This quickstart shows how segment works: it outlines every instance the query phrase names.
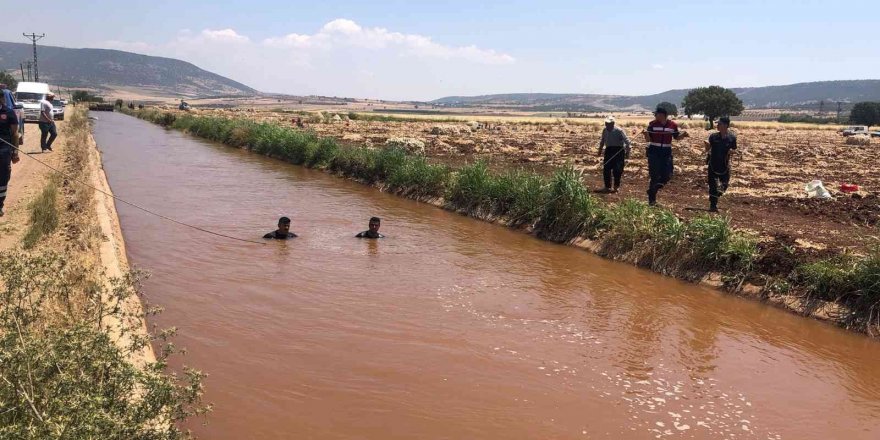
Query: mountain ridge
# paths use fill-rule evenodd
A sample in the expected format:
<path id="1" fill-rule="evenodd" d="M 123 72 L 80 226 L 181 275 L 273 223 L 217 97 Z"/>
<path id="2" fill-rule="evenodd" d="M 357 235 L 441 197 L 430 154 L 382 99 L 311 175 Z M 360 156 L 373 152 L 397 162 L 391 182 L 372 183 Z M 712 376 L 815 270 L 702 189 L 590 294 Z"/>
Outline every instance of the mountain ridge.
<path id="1" fill-rule="evenodd" d="M 109 90 L 116 88 L 133 88 L 169 96 L 203 97 L 233 95 L 237 96 L 258 94 L 256 90 L 239 82 L 200 68 L 191 63 L 173 58 L 145 55 L 112 49 L 72 48 L 40 45 L 38 49 L 41 81 L 64 87 Z M 13 72 L 16 78 L 20 77 L 20 63 L 33 57 L 31 44 L 0 41 L 0 69 Z"/>
<path id="2" fill-rule="evenodd" d="M 649 110 L 662 101 L 668 101 L 678 105 L 690 89 L 673 89 L 658 94 L 635 96 L 604 94 L 548 93 L 518 93 L 466 96 L 449 96 L 430 101 L 431 104 L 445 106 L 520 106 L 532 110 L 576 111 Z M 755 87 L 737 87 L 732 89 L 743 101 L 747 108 L 795 108 L 816 106 L 823 100 L 829 107 L 835 102 L 852 103 L 862 101 L 880 101 L 880 79 L 805 82 L 786 85 Z"/>

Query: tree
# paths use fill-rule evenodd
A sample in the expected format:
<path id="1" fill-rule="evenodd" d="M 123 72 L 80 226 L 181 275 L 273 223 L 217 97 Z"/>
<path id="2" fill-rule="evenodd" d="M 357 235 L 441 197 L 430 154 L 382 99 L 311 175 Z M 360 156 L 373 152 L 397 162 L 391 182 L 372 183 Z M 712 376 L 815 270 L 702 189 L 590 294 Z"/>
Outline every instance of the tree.
<path id="1" fill-rule="evenodd" d="M 657 105 L 658 108 L 662 108 L 666 110 L 668 115 L 673 116 L 677 116 L 678 114 L 678 110 L 676 105 L 672 103 L 664 101 Z"/>
<path id="2" fill-rule="evenodd" d="M 13 75 L 9 74 L 9 73 L 4 71 L 0 71 L 0 83 L 6 84 L 9 89 L 14 91 L 16 89 L 18 82 Z"/>
<path id="3" fill-rule="evenodd" d="M 682 104 L 685 114 L 689 116 L 701 113 L 707 117 L 710 123 L 710 129 L 714 127 L 713 121 L 720 116 L 736 116 L 741 114 L 745 107 L 742 102 L 733 91 L 719 86 L 710 86 L 708 87 L 702 87 L 690 90 L 683 100 Z"/>
<path id="4" fill-rule="evenodd" d="M 122 108 L 124 101 L 121 99 L 116 99 L 115 102 L 115 106 L 119 108 Z"/>
<path id="5" fill-rule="evenodd" d="M 849 121 L 854 124 L 871 126 L 880 125 L 880 102 L 861 102 L 856 104 L 855 104 L 851 111 Z"/>
<path id="6" fill-rule="evenodd" d="M 72 92 L 72 100 L 75 102 L 104 102 L 103 98 L 92 94 L 90 92 L 83 90 L 77 90 Z"/>

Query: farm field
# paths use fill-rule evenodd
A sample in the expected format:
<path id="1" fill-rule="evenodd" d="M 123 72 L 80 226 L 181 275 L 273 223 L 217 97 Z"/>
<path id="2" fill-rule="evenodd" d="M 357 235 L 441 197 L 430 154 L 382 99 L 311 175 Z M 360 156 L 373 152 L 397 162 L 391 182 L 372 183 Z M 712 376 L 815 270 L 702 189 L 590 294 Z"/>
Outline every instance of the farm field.
<path id="1" fill-rule="evenodd" d="M 838 133 L 839 126 L 764 122 L 737 122 L 731 128 L 738 136 L 740 149 L 733 159 L 730 189 L 720 203 L 722 214 L 730 216 L 735 226 L 755 232 L 766 239 L 819 251 L 831 248 L 863 249 L 877 242 L 876 226 L 880 217 L 880 178 L 875 170 L 880 140 L 872 139 L 870 145 L 848 145 L 845 138 Z M 602 187 L 601 159 L 596 155 L 602 128 L 601 118 L 551 118 L 522 115 L 507 117 L 478 116 L 388 115 L 368 113 L 334 113 L 330 111 L 300 113 L 257 108 L 193 109 L 199 115 L 234 116 L 291 126 L 301 117 L 306 128 L 322 136 L 331 136 L 345 143 L 381 147 L 390 138 L 409 138 L 425 144 L 425 155 L 434 160 L 456 164 L 484 160 L 496 169 L 519 168 L 548 172 L 556 167 L 572 164 L 583 173 L 584 182 L 599 191 Z M 659 202 L 683 217 L 690 217 L 703 212 L 708 206 L 705 159 L 702 142 L 711 133 L 701 122 L 682 118 L 678 122 L 692 137 L 675 142 L 675 174 L 671 183 L 660 193 Z M 643 116 L 621 115 L 617 121 L 633 142 L 632 155 L 626 166 L 620 193 L 599 195 L 611 203 L 627 198 L 644 199 L 647 182 L 647 165 L 641 131 L 649 119 Z M 803 186 L 813 180 L 821 180 L 834 197 L 830 199 L 808 199 Z M 860 192 L 850 195 L 837 191 L 842 183 L 858 184 Z"/>

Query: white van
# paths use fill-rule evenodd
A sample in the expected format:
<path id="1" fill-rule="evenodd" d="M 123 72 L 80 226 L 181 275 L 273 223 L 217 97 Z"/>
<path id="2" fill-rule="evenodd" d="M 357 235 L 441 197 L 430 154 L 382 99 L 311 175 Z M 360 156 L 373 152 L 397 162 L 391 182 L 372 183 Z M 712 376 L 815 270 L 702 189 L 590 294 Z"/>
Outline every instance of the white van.
<path id="1" fill-rule="evenodd" d="M 40 101 L 46 98 L 46 95 L 50 92 L 48 84 L 35 82 L 19 82 L 15 94 L 16 102 L 23 104 L 24 118 L 25 122 L 38 122 L 40 117 Z"/>

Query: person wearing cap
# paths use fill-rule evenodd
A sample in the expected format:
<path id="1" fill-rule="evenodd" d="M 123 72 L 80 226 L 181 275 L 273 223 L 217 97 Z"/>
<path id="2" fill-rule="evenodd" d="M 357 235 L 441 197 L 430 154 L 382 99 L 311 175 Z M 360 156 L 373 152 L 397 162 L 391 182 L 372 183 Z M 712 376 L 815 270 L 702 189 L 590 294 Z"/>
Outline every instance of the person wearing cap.
<path id="1" fill-rule="evenodd" d="M 603 157 L 603 169 L 604 191 L 610 193 L 618 191 L 621 184 L 621 180 L 626 160 L 630 157 L 631 144 L 624 130 L 615 126 L 615 120 L 612 115 L 605 119 L 605 128 L 602 133 L 598 153 L 600 157 Z"/>
<path id="2" fill-rule="evenodd" d="M 710 207 L 710 212 L 718 212 L 717 204 L 719 199 L 727 189 L 730 181 L 730 156 L 733 150 L 737 150 L 737 139 L 734 133 L 729 132 L 730 121 L 730 117 L 721 117 L 717 124 L 717 132 L 711 134 L 708 139 L 704 143 L 707 155 L 707 165 L 708 183 Z"/>
<path id="3" fill-rule="evenodd" d="M 649 183 L 647 192 L 649 205 L 655 205 L 658 192 L 670 181 L 673 173 L 673 164 L 672 143 L 673 139 L 682 139 L 688 137 L 688 133 L 683 131 L 680 132 L 676 123 L 668 118 L 668 114 L 665 108 L 658 106 L 654 113 L 655 119 L 650 122 L 647 128 L 643 133 L 648 144 L 646 154 L 648 161 Z"/>
<path id="4" fill-rule="evenodd" d="M 41 111 L 39 121 L 39 126 L 41 133 L 41 152 L 52 151 L 52 145 L 57 136 L 57 132 L 54 120 L 52 100 L 56 96 L 52 93 L 47 93 L 45 99 L 40 101 L 40 107 Z"/>

